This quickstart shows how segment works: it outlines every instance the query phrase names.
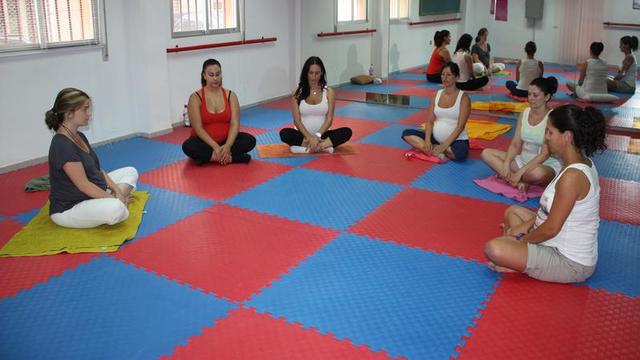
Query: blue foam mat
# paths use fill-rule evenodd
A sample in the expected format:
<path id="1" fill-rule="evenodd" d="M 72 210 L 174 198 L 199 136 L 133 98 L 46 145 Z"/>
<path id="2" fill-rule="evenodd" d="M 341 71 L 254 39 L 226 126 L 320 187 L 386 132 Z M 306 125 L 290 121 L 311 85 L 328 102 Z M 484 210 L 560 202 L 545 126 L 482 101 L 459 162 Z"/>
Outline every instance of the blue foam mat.
<path id="1" fill-rule="evenodd" d="M 593 155 L 592 159 L 596 165 L 599 176 L 631 181 L 640 182 L 640 155 L 617 151 L 606 151 Z"/>
<path id="2" fill-rule="evenodd" d="M 101 167 L 107 171 L 112 171 L 121 167 L 132 166 L 140 173 L 152 170 L 186 158 L 180 145 L 172 144 L 140 137 L 132 138 L 100 146 L 95 149 L 99 159 Z"/>
<path id="3" fill-rule="evenodd" d="M 513 205 L 519 205 L 536 209 L 539 205 L 539 198 L 533 198 L 521 203 L 503 196 L 488 191 L 473 183 L 473 179 L 481 179 L 496 173 L 481 160 L 467 159 L 462 162 L 455 162 L 451 161 L 433 167 L 413 182 L 411 186 L 422 189 L 446 193 Z"/>
<path id="4" fill-rule="evenodd" d="M 365 216 L 400 191 L 400 186 L 314 170 L 299 168 L 295 168 L 290 171 L 229 199 L 226 202 L 232 205 L 307 223 L 338 229 L 346 229 Z"/>
<path id="5" fill-rule="evenodd" d="M 397 107 L 392 107 L 385 105 L 372 104 L 366 103 L 354 102 L 335 110 L 335 116 L 340 116 L 361 119 L 388 122 L 395 122 L 403 119 L 419 111 L 419 109 L 413 109 Z"/>
<path id="6" fill-rule="evenodd" d="M 360 140 L 360 142 L 364 143 L 380 145 L 400 148 L 404 148 L 409 150 L 411 146 L 404 141 L 401 137 L 403 131 L 407 129 L 416 129 L 416 126 L 408 125 L 393 124 L 373 133 L 368 135 Z M 400 157 L 399 160 L 403 160 Z"/>
<path id="7" fill-rule="evenodd" d="M 31 210 L 11 217 L 12 219 L 24 224 L 26 224 L 32 220 L 39 212 L 42 208 L 36 208 Z"/>
<path id="8" fill-rule="evenodd" d="M 241 110 L 240 119 L 241 124 L 246 126 L 267 129 L 271 129 L 287 125 L 292 124 L 293 120 L 290 110 L 275 109 L 259 106 Z"/>
<path id="9" fill-rule="evenodd" d="M 426 75 L 425 73 L 421 74 L 413 73 L 393 73 L 389 75 L 389 78 L 393 79 L 410 80 L 415 80 L 426 81 Z"/>
<path id="10" fill-rule="evenodd" d="M 621 292 L 627 295 L 636 297 L 640 295 L 640 226 L 609 221 L 601 220 L 598 235 L 598 261 L 595 272 L 585 283 L 591 287 L 605 289 L 612 292 Z"/>
<path id="11" fill-rule="evenodd" d="M 451 357 L 459 340 L 467 333 L 467 329 L 495 286 L 500 275 L 487 269 L 486 265 L 471 261 L 436 254 L 350 234 L 344 234 L 323 248 L 259 294 L 252 297 L 246 305 L 302 325 L 319 329 L 321 333 L 333 333 L 340 339 L 347 338 L 357 345 L 365 344 L 375 351 L 384 350 L 394 357 L 401 356 L 418 359 L 441 359 Z"/>
<path id="12" fill-rule="evenodd" d="M 395 85 L 385 85 L 379 84 L 381 85 L 373 84 L 362 85 L 354 84 L 350 84 L 339 87 L 339 90 L 358 91 L 364 92 L 379 93 L 388 93 L 399 90 L 403 88 L 403 86 Z"/>
<path id="13" fill-rule="evenodd" d="M 7 359 L 112 359 L 156 358 L 162 355 L 169 355 L 175 346 L 186 343 L 188 338 L 199 333 L 203 327 L 212 325 L 236 306 L 212 295 L 208 295 L 104 256 L 100 256 L 89 263 L 81 265 L 15 296 L 0 300 L 0 358 Z"/>

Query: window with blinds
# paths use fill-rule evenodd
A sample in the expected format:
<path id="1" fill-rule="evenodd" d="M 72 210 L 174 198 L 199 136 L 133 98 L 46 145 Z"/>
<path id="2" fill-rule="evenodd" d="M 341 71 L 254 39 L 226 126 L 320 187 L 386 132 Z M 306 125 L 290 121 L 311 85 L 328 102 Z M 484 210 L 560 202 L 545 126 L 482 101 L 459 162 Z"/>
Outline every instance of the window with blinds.
<path id="1" fill-rule="evenodd" d="M 239 31 L 238 0 L 172 0 L 172 37 L 177 37 L 203 35 Z"/>
<path id="2" fill-rule="evenodd" d="M 98 8 L 98 0 L 0 0 L 0 52 L 43 49 L 61 47 L 87 45 L 94 45 L 99 43 Z"/>
<path id="3" fill-rule="evenodd" d="M 337 0 L 337 18 L 338 22 L 367 21 L 367 0 Z"/>
<path id="4" fill-rule="evenodd" d="M 390 0 L 390 19 L 400 19 L 409 17 L 409 0 Z"/>

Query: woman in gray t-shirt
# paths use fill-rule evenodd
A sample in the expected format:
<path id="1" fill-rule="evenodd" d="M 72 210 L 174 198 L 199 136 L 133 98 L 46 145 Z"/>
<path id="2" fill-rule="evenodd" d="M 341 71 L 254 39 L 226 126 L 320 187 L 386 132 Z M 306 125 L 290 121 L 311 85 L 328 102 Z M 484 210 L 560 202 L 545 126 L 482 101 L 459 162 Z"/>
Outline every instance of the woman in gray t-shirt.
<path id="1" fill-rule="evenodd" d="M 88 125 L 91 114 L 91 100 L 85 92 L 71 87 L 59 91 L 52 109 L 46 111 L 45 122 L 50 130 L 56 131 L 49 148 L 50 200 L 49 214 L 53 222 L 61 226 L 73 228 L 90 228 L 105 224 L 112 225 L 128 219 L 129 214 L 127 205 L 139 175 L 134 167 L 127 167 L 119 169 L 107 174 L 100 166 L 99 159 L 84 134 L 78 131 L 79 127 Z"/>

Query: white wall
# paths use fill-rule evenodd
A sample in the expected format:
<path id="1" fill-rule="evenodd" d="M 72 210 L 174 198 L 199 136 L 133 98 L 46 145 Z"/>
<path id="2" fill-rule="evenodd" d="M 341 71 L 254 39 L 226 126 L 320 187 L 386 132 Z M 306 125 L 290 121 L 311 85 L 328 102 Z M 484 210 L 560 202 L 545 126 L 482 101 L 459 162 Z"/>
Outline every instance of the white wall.
<path id="1" fill-rule="evenodd" d="M 623 53 L 619 51 L 619 42 L 620 38 L 626 35 L 634 35 L 640 38 L 640 29 L 636 28 L 614 28 L 609 27 L 604 28 L 603 41 L 605 45 L 604 56 L 607 60 L 609 64 L 621 65 L 623 58 Z M 640 10 L 636 10 L 632 9 L 632 1 L 605 0 L 604 13 L 604 21 L 611 22 L 640 24 Z M 635 56 L 638 57 L 638 52 Z"/>
<path id="2" fill-rule="evenodd" d="M 52 107 L 56 92 L 65 87 L 76 87 L 86 91 L 93 98 L 94 112 L 91 124 L 85 131 L 91 142 L 100 142 L 137 133 L 153 133 L 169 129 L 180 118 L 182 107 L 190 93 L 199 87 L 199 74 L 203 60 L 213 57 L 221 61 L 223 67 L 224 85 L 237 93 L 241 106 L 288 94 L 294 85 L 297 74 L 290 70 L 299 62 L 300 45 L 295 19 L 299 17 L 299 5 L 297 0 L 246 0 L 246 38 L 277 37 L 277 42 L 272 43 L 171 54 L 165 53 L 168 47 L 189 45 L 241 39 L 239 34 L 171 39 L 169 4 L 159 6 L 157 0 L 112 0 L 106 2 L 109 54 L 108 61 L 103 61 L 100 49 L 83 49 L 50 51 L 45 54 L 0 57 L 0 131 L 2 138 L 0 145 L 0 169 L 10 169 L 16 164 L 46 157 L 51 136 L 44 123 L 44 112 Z"/>

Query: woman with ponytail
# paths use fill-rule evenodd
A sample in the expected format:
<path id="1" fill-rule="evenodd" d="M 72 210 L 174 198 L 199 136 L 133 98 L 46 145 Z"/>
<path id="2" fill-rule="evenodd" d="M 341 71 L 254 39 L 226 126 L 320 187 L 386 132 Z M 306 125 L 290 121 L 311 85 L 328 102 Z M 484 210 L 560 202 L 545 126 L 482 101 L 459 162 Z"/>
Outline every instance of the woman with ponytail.
<path id="1" fill-rule="evenodd" d="M 446 46 L 450 44 L 451 38 L 450 32 L 447 30 L 436 31 L 434 38 L 434 45 L 436 46 L 433 51 L 430 58 L 426 74 L 427 81 L 442 84 L 441 74 L 445 63 L 451 62 L 451 55 Z"/>
<path id="2" fill-rule="evenodd" d="M 471 53 L 473 57 L 474 65 L 474 70 L 478 75 L 489 74 L 502 71 L 506 68 L 504 63 L 494 63 L 491 54 L 491 47 L 488 41 L 488 29 L 482 27 L 478 32 L 475 39 L 475 43 L 471 49 Z"/>
<path id="3" fill-rule="evenodd" d="M 108 173 L 101 169 L 99 160 L 86 137 L 78 128 L 88 125 L 91 114 L 91 100 L 85 92 L 72 88 L 65 88 L 58 93 L 52 109 L 46 112 L 45 121 L 47 127 L 55 132 L 50 146 L 48 159 L 50 180 L 50 219 L 59 226 L 74 228 L 90 228 L 105 224 L 114 225 L 127 219 L 129 215 L 127 207 L 131 194 L 135 189 L 138 177 L 136 169 L 132 167 L 124 167 Z"/>
<path id="4" fill-rule="evenodd" d="M 637 62 L 633 53 L 638 49 L 638 38 L 635 36 L 625 36 L 620 39 L 620 49 L 625 55 L 622 65 L 615 77 L 609 77 L 607 81 L 607 86 L 609 91 L 634 94 L 636 89 L 637 67 Z"/>
<path id="5" fill-rule="evenodd" d="M 557 89 L 558 83 L 555 77 L 533 79 L 528 88 L 528 97 L 529 107 L 523 111 L 517 121 L 515 134 L 506 152 L 496 149 L 485 149 L 481 154 L 482 159 L 503 179 L 509 182 L 521 191 L 526 192 L 529 185 L 547 185 L 561 169 L 561 162 L 550 153 L 549 147 L 545 140 L 545 129 L 547 125 L 548 115 L 551 110 L 547 104 Z"/>
<path id="6" fill-rule="evenodd" d="M 564 105 L 553 110 L 549 115 L 545 136 L 552 152 L 558 156 L 565 165 L 563 169 L 546 188 L 540 200 L 540 207 L 536 213 L 524 207 L 512 206 L 506 210 L 504 221 L 504 236 L 493 239 L 485 244 L 484 251 L 489 261 L 489 267 L 500 272 L 522 272 L 534 278 L 548 282 L 572 283 L 585 281 L 594 271 L 597 261 L 600 192 L 598 174 L 591 157 L 595 152 L 605 150 L 606 125 L 603 114 L 592 106 L 584 109 L 574 105 Z"/>

